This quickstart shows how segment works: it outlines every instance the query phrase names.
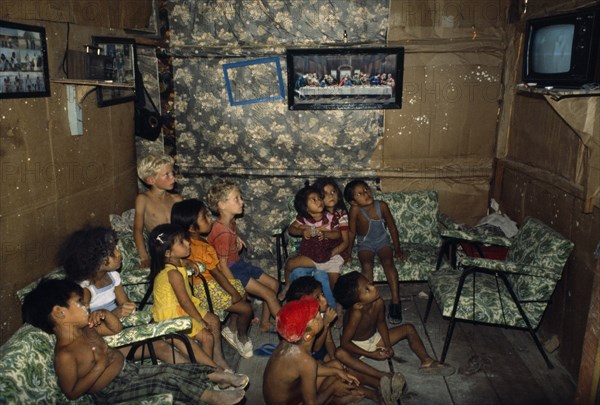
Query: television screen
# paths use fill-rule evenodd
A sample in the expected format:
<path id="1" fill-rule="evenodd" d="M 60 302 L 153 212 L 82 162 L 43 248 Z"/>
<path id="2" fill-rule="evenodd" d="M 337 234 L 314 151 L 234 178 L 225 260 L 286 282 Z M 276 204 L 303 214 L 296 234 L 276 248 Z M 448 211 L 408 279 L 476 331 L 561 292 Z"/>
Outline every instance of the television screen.
<path id="1" fill-rule="evenodd" d="M 532 44 L 532 53 L 533 57 L 532 64 L 532 70 L 537 73 L 550 74 L 566 73 L 570 71 L 571 65 L 572 50 L 575 27 L 573 24 L 562 24 L 558 25 L 552 25 L 538 29 Z"/>
<path id="2" fill-rule="evenodd" d="M 572 12 L 527 20 L 524 45 L 522 79 L 525 83 L 538 86 L 550 86 L 558 88 L 575 88 L 600 82 L 600 5 L 595 7 L 579 9 Z"/>

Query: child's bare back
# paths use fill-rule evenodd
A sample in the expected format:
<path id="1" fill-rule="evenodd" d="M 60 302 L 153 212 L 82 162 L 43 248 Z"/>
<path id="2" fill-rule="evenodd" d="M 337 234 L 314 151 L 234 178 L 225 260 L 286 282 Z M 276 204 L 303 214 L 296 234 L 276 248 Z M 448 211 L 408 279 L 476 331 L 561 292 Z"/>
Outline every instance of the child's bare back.
<path id="1" fill-rule="evenodd" d="M 263 393 L 266 404 L 288 404 L 299 398 L 303 398 L 302 391 L 302 379 L 304 375 L 308 376 L 312 375 L 312 387 L 316 388 L 317 362 L 310 354 L 304 351 L 298 346 L 282 342 L 276 349 L 269 360 L 265 369 L 263 380 L 269 386 L 263 386 Z"/>

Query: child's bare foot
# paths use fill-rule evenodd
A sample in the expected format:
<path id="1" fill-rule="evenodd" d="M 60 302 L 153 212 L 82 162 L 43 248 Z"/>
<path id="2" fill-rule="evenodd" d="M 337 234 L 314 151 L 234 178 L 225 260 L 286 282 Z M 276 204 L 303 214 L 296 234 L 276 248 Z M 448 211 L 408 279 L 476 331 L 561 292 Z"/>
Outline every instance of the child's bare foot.
<path id="1" fill-rule="evenodd" d="M 238 388 L 243 389 L 247 386 L 249 382 L 249 378 L 247 375 L 230 372 L 225 372 L 218 371 L 208 374 L 209 380 L 217 384 L 220 389 L 224 389 L 230 387 Z"/>
<path id="2" fill-rule="evenodd" d="M 277 333 L 277 331 L 274 325 L 270 322 L 265 322 L 267 323 L 261 323 L 259 329 L 260 332 L 263 333 Z"/>
<path id="3" fill-rule="evenodd" d="M 288 286 L 287 284 L 286 284 L 279 293 L 277 297 L 279 300 L 280 301 L 284 301 L 289 287 Z"/>
<path id="4" fill-rule="evenodd" d="M 213 360 L 216 364 L 219 370 L 223 371 L 226 370 L 232 370 L 231 366 L 230 366 L 222 356 L 218 356 L 222 358 L 217 358 L 217 356 L 214 356 Z"/>
<path id="5" fill-rule="evenodd" d="M 440 363 L 439 361 L 432 359 L 430 362 L 422 364 L 418 371 L 420 373 L 418 374 L 437 375 L 446 377 L 453 375 L 455 371 L 454 367 L 444 363 Z"/>
<path id="6" fill-rule="evenodd" d="M 205 390 L 199 399 L 211 405 L 234 405 L 238 403 L 245 397 L 245 392 L 242 388 L 229 391 L 225 391 Z"/>

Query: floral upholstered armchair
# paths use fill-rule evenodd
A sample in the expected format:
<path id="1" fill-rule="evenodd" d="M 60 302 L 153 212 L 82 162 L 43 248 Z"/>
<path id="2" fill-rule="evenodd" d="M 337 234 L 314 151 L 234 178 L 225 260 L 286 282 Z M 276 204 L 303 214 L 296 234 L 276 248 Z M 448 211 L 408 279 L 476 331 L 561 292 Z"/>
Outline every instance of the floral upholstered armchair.
<path id="1" fill-rule="evenodd" d="M 54 335 L 48 334 L 28 324 L 24 324 L 0 349 L 0 403 L 17 404 L 41 403 L 48 404 L 69 403 L 67 399 L 59 388 L 54 370 L 54 348 L 56 340 Z M 179 336 L 180 332 L 191 329 L 191 317 L 183 317 L 158 323 L 151 322 L 152 315 L 149 308 L 144 308 L 121 320 L 125 328 L 120 334 L 104 337 L 110 347 L 119 347 L 129 345 L 140 345 L 151 340 L 171 336 Z M 139 269 L 137 255 L 133 241 L 133 236 L 116 229 L 119 236 L 119 247 L 123 255 L 122 282 L 127 294 L 132 300 L 140 302 L 148 289 L 148 269 Z M 149 404 L 164 404 L 173 403 L 173 397 L 169 394 L 151 396 L 142 402 Z M 17 292 L 17 296 L 21 301 L 38 283 L 37 279 Z M 59 268 L 44 276 L 48 278 L 65 278 L 65 273 Z M 91 397 L 84 395 L 73 403 L 93 403 Z"/>
<path id="2" fill-rule="evenodd" d="M 46 333 L 41 330 L 25 323 L 0 349 L 0 403 L 7 404 L 63 404 L 67 403 L 86 404 L 93 404 L 91 397 L 87 395 L 82 396 L 78 400 L 70 402 L 64 395 L 59 387 L 54 369 L 54 348 L 56 341 L 55 336 Z M 162 394 L 149 397 L 144 403 L 157 405 L 173 403 L 172 394 Z"/>
<path id="3" fill-rule="evenodd" d="M 425 317 L 426 321 L 433 299 L 437 302 L 444 317 L 450 317 L 450 322 L 442 354 L 441 361 L 445 360 L 456 320 L 463 320 L 528 329 L 549 368 L 552 366 L 535 332 L 555 289 L 557 283 L 561 278 L 563 269 L 573 248 L 573 243 L 537 219 L 529 217 L 511 242 L 505 261 L 473 257 L 465 257 L 461 258 L 458 268 L 437 271 L 431 275 L 428 282 L 431 291 Z"/>

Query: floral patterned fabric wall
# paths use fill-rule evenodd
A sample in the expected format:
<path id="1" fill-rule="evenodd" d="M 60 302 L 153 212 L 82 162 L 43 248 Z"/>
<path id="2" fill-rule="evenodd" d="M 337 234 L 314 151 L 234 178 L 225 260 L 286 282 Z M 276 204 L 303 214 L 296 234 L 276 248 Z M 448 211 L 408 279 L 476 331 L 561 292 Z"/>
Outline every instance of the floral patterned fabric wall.
<path id="1" fill-rule="evenodd" d="M 279 58 L 286 89 L 285 47 L 317 47 L 342 45 L 345 30 L 350 46 L 385 46 L 388 14 L 388 0 L 215 0 L 209 1 L 175 0 L 170 3 L 171 51 L 173 59 L 175 93 L 174 114 L 176 125 L 176 158 L 180 173 L 180 189 L 184 197 L 204 198 L 206 190 L 214 179 L 227 176 L 239 182 L 246 202 L 245 214 L 238 223 L 238 231 L 249 247 L 247 258 L 263 266 L 268 273 L 275 274 L 275 252 L 272 231 L 287 215 L 287 203 L 304 182 L 325 175 L 337 177 L 342 188 L 348 179 L 356 177 L 373 178 L 374 173 L 369 163 L 383 129 L 383 111 L 374 110 L 288 111 L 286 99 L 230 107 L 223 72 L 223 64 L 269 57 Z M 270 78 L 246 77 L 248 91 L 261 92 L 260 86 L 274 86 L 277 76 Z"/>

